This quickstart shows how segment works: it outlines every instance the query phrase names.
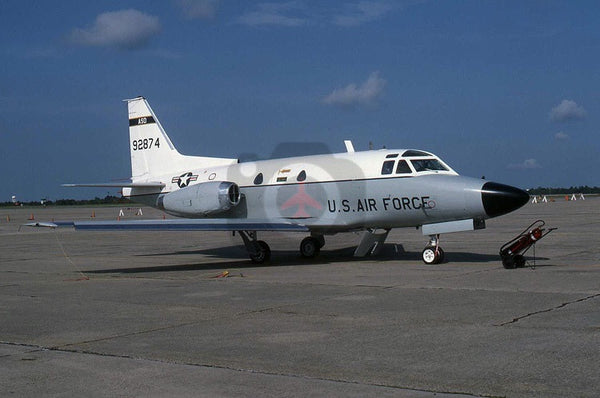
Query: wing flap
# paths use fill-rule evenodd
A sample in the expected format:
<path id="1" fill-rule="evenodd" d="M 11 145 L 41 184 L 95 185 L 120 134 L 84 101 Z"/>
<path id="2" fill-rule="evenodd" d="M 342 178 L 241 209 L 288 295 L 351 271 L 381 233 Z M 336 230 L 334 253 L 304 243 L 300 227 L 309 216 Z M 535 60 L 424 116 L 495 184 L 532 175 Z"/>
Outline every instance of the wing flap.
<path id="1" fill-rule="evenodd" d="M 75 221 L 73 224 L 76 230 L 94 230 L 98 231 L 117 230 L 160 231 L 254 231 L 275 231 L 306 232 L 310 230 L 304 225 L 291 223 L 283 221 L 247 219 L 165 219 L 161 220 L 136 220 L 114 221 Z"/>

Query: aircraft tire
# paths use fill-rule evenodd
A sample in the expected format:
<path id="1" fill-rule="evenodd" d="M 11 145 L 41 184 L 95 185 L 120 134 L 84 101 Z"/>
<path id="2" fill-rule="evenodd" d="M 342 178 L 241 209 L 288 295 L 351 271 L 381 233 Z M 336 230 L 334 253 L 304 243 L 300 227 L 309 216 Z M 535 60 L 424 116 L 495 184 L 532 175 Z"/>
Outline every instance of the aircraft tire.
<path id="1" fill-rule="evenodd" d="M 269 247 L 267 243 L 263 241 L 255 241 L 257 252 L 256 254 L 250 254 L 250 258 L 253 263 L 258 264 L 262 264 L 269 261 L 271 256 L 271 252 Z"/>
<path id="2" fill-rule="evenodd" d="M 310 235 L 317 240 L 319 247 L 320 248 L 324 247 L 325 243 L 325 240 L 324 235 Z"/>
<path id="3" fill-rule="evenodd" d="M 428 246 L 423 250 L 422 255 L 422 259 L 424 263 L 428 265 L 432 265 L 441 263 L 444 259 L 445 255 L 444 251 L 438 247 L 437 254 L 434 246 Z"/>
<path id="4" fill-rule="evenodd" d="M 438 253 L 439 255 L 438 260 L 436 264 L 440 264 L 440 263 L 444 262 L 445 258 L 445 253 L 441 247 L 438 247 Z"/>
<path id="5" fill-rule="evenodd" d="M 314 258 L 319 254 L 321 246 L 319 240 L 313 237 L 307 237 L 302 240 L 300 247 L 300 252 L 303 257 L 308 258 Z"/>

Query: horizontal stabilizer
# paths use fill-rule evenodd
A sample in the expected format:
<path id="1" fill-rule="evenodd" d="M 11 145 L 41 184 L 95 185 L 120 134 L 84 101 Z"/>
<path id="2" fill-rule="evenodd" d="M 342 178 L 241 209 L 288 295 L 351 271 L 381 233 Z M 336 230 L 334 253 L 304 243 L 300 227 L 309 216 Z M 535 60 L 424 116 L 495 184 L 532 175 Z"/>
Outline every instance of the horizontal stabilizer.
<path id="1" fill-rule="evenodd" d="M 120 183 L 91 183 L 63 184 L 60 186 L 67 187 L 111 187 L 134 188 L 157 188 L 161 189 L 165 187 L 165 184 L 161 182 L 124 182 Z"/>

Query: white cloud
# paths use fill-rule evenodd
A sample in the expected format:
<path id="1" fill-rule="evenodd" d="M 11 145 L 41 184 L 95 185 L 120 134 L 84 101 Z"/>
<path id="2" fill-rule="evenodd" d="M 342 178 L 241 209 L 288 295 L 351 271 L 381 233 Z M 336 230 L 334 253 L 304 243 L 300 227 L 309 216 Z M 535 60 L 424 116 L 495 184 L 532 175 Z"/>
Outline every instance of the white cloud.
<path id="1" fill-rule="evenodd" d="M 292 1 L 293 2 L 279 3 L 262 3 L 257 5 L 257 10 L 255 11 L 249 12 L 239 17 L 238 22 L 245 25 L 252 26 L 272 25 L 290 27 L 296 27 L 305 25 L 309 20 L 305 17 L 297 16 L 298 12 L 303 10 L 303 8 L 299 3 Z"/>
<path id="2" fill-rule="evenodd" d="M 555 139 L 560 140 L 565 140 L 570 138 L 570 136 L 565 133 L 561 131 L 562 132 L 559 132 L 554 135 Z"/>
<path id="3" fill-rule="evenodd" d="M 71 33 L 70 40 L 74 43 L 86 46 L 96 46 L 115 47 L 128 50 L 137 49 L 142 47 L 147 44 L 149 40 L 160 32 L 161 26 L 158 17 L 152 16 L 133 9 L 102 13 L 97 16 L 93 25 L 85 29 L 76 28 Z"/>
<path id="4" fill-rule="evenodd" d="M 557 122 L 561 122 L 571 120 L 581 119 L 586 116 L 586 112 L 584 108 L 578 105 L 572 100 L 567 100 L 565 99 L 558 105 L 552 108 L 550 112 L 550 120 Z"/>
<path id="5" fill-rule="evenodd" d="M 537 169 L 542 168 L 542 166 L 538 164 L 537 160 L 535 159 L 527 159 L 520 163 L 514 164 L 510 164 L 509 163 L 508 168 L 513 169 L 519 169 L 523 170 L 528 169 Z"/>
<path id="6" fill-rule="evenodd" d="M 366 81 L 359 86 L 355 83 L 352 83 L 343 88 L 339 88 L 334 90 L 321 101 L 324 103 L 330 105 L 349 106 L 373 104 L 381 95 L 387 81 L 379 77 L 379 72 L 373 72 L 367 79 Z"/>
<path id="7" fill-rule="evenodd" d="M 177 0 L 177 4 L 188 18 L 193 19 L 202 19 L 213 18 L 215 15 L 220 2 L 220 0 Z"/>
<path id="8" fill-rule="evenodd" d="M 394 9 L 394 6 L 386 2 L 368 1 L 360 1 L 360 2 L 347 5 L 345 13 L 334 16 L 333 23 L 338 26 L 351 27 L 358 26 L 376 20 L 384 15 Z"/>

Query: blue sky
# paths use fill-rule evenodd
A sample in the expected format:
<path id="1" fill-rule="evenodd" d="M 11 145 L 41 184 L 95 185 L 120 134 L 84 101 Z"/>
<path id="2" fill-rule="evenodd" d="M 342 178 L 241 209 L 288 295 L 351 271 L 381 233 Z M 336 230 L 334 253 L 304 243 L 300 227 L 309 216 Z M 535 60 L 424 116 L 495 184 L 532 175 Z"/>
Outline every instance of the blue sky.
<path id="1" fill-rule="evenodd" d="M 0 181 L 0 201 L 8 201 L 13 194 L 24 200 L 103 196 L 118 191 L 60 188 L 64 182 L 106 182 L 130 176 L 126 104 L 120 100 L 142 95 L 147 98 L 178 149 L 186 155 L 270 158 L 278 143 L 324 143 L 334 152 L 344 151 L 343 139 L 352 139 L 358 151 L 369 147 L 416 148 L 435 152 L 460 173 L 526 188 L 540 186 L 599 185 L 600 27 L 600 5 L 593 1 L 298 1 L 266 2 L 214 0 L 126 1 L 5 1 L 0 4 Z"/>

